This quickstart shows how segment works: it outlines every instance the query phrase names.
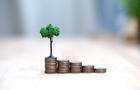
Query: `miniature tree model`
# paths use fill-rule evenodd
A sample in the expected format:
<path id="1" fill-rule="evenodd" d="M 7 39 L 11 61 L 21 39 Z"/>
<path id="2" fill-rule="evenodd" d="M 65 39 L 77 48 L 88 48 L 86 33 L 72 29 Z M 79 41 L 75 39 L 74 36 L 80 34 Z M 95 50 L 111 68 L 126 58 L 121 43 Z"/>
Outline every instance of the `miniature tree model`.
<path id="1" fill-rule="evenodd" d="M 40 29 L 40 33 L 42 37 L 43 38 L 49 38 L 50 40 L 50 56 L 48 57 L 53 57 L 52 52 L 52 47 L 53 37 L 55 36 L 59 36 L 60 32 L 59 27 L 55 26 L 55 27 L 50 24 L 45 27 L 43 27 Z"/>

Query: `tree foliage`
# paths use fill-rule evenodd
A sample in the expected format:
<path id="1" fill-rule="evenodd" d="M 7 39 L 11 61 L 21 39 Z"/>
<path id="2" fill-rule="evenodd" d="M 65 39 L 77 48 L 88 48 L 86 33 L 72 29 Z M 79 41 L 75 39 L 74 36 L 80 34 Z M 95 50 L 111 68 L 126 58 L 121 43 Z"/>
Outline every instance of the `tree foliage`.
<path id="1" fill-rule="evenodd" d="M 46 38 L 46 37 L 50 38 L 54 36 L 59 36 L 60 32 L 60 31 L 59 27 L 55 26 L 55 27 L 50 24 L 45 27 L 43 27 L 40 29 L 40 33 L 42 37 L 42 38 Z"/>
<path id="2" fill-rule="evenodd" d="M 128 12 L 128 15 L 138 17 L 136 18 L 140 18 L 140 0 L 123 0 L 124 5 L 125 5 Z"/>

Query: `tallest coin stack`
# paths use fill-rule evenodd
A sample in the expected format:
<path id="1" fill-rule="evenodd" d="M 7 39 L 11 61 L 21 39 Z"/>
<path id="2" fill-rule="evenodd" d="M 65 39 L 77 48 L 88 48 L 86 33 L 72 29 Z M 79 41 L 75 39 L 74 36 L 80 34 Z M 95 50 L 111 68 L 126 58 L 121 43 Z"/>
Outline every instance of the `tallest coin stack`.
<path id="1" fill-rule="evenodd" d="M 45 73 L 57 73 L 57 57 L 46 57 L 45 60 Z"/>

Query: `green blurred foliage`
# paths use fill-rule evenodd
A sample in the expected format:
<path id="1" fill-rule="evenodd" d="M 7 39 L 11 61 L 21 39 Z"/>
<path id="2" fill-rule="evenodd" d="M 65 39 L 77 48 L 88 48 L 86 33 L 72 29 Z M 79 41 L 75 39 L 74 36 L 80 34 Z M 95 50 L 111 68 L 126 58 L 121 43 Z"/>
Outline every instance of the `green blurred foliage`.
<path id="1" fill-rule="evenodd" d="M 124 4 L 125 5 L 129 16 L 133 16 L 136 17 L 140 19 L 140 0 L 122 0 Z"/>
<path id="2" fill-rule="evenodd" d="M 50 38 L 54 36 L 59 36 L 60 32 L 60 31 L 59 27 L 55 26 L 54 28 L 51 24 L 47 25 L 46 27 L 42 27 L 40 30 L 40 35 L 41 33 L 42 38 L 46 38 L 46 37 Z"/>

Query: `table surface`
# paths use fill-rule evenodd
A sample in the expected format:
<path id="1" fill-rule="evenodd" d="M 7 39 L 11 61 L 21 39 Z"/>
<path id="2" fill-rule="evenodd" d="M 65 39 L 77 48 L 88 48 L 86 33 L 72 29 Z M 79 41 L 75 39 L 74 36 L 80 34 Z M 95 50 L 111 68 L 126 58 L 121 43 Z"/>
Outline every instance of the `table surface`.
<path id="1" fill-rule="evenodd" d="M 58 57 L 59 60 L 63 59 L 67 59 L 73 61 L 82 61 L 83 65 L 90 64 L 94 65 L 96 67 L 106 67 L 107 69 L 107 73 L 103 74 L 92 73 L 90 74 L 83 73 L 79 74 L 44 74 L 44 57 L 49 55 L 49 40 L 38 38 L 40 39 L 34 38 L 17 38 L 1 39 L 0 50 L 1 50 L 0 55 L 0 90 L 48 90 L 46 89 L 57 90 L 59 89 L 64 90 L 71 90 L 75 89 L 79 90 L 140 90 L 140 57 L 138 49 L 138 47 L 134 47 L 134 46 L 123 43 L 119 40 L 118 41 L 110 38 L 105 39 L 105 38 L 98 39 L 84 38 L 72 37 L 74 38 L 66 38 L 62 39 L 58 38 L 55 39 L 53 45 L 53 54 Z"/>

